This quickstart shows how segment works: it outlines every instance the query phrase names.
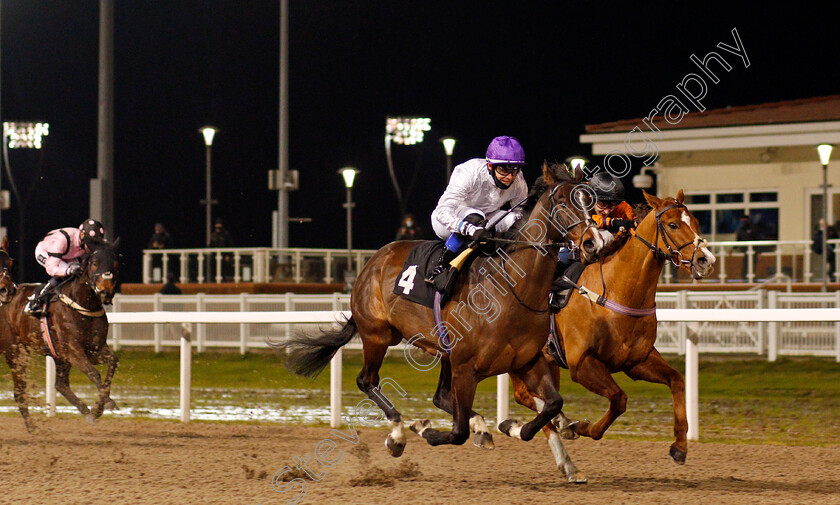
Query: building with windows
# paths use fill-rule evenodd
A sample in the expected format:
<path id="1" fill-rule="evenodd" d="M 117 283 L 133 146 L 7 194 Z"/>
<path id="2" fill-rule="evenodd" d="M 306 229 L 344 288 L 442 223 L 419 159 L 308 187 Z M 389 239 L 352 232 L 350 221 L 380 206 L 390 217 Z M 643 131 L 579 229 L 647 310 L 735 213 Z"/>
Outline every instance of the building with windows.
<path id="1" fill-rule="evenodd" d="M 666 98 L 659 104 L 672 103 L 663 115 L 586 126 L 586 133 L 580 136 L 581 143 L 591 144 L 594 155 L 614 155 L 610 167 L 620 166 L 621 157 L 649 162 L 656 182 L 658 196 L 674 196 L 680 188 L 684 190 L 687 203 L 700 222 L 704 236 L 711 241 L 735 240 L 740 216 L 746 214 L 761 239 L 787 241 L 810 240 L 822 215 L 823 195 L 823 172 L 816 146 L 825 142 L 840 147 L 840 95 L 829 96 L 686 113 Z M 836 151 L 828 167 L 829 199 L 828 217 L 831 224 L 840 220 L 840 151 Z"/>

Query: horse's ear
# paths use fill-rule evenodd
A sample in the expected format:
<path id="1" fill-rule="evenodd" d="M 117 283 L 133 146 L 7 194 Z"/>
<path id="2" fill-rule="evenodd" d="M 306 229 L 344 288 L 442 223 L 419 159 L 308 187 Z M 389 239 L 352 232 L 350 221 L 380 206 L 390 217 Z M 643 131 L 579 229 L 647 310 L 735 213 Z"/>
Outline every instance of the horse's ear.
<path id="1" fill-rule="evenodd" d="M 120 237 L 119 237 L 113 242 L 112 246 L 115 252 L 119 250 L 120 242 Z"/>
<path id="2" fill-rule="evenodd" d="M 545 182 L 548 186 L 552 186 L 556 184 L 557 180 L 553 170 L 549 166 L 547 162 L 544 162 L 542 168 L 543 174 L 543 178 Z"/>
<path id="3" fill-rule="evenodd" d="M 657 208 L 661 207 L 661 200 L 657 197 L 648 193 L 647 192 L 643 190 L 643 193 L 644 197 L 648 203 L 652 208 Z"/>
<path id="4" fill-rule="evenodd" d="M 1 242 L 0 240 L 0 249 L 1 249 L 8 252 L 9 248 L 9 244 L 8 237 L 4 236 L 2 240 Z"/>
<path id="5" fill-rule="evenodd" d="M 676 199 L 677 202 L 681 204 L 683 203 L 684 199 L 684 193 L 682 189 L 680 189 L 677 194 Z"/>
<path id="6" fill-rule="evenodd" d="M 572 171 L 575 178 L 575 182 L 580 182 L 583 178 L 584 174 L 582 169 L 580 165 L 577 165 Z"/>

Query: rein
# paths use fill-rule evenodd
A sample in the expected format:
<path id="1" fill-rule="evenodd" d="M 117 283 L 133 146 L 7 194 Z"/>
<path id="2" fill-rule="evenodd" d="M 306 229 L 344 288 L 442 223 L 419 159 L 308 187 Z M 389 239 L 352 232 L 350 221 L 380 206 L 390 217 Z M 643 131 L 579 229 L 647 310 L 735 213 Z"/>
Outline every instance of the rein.
<path id="1" fill-rule="evenodd" d="M 77 303 L 68 296 L 62 293 L 58 293 L 58 297 L 60 301 L 71 308 L 75 310 L 84 316 L 91 317 L 102 317 L 105 313 L 104 307 L 98 310 L 94 311 L 87 309 Z"/>

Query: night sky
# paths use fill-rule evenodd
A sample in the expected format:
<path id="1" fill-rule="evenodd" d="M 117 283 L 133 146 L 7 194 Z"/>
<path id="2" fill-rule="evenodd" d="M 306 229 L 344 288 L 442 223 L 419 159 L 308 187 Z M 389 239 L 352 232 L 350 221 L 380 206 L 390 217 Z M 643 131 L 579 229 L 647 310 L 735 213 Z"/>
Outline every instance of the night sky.
<path id="1" fill-rule="evenodd" d="M 345 247 L 344 185 L 336 170 L 350 164 L 362 170 L 354 189 L 354 247 L 375 249 L 392 240 L 400 219 L 397 200 L 388 177 L 384 145 L 386 115 L 430 116 L 432 129 L 420 146 L 394 148 L 394 162 L 405 193 L 414 179 L 407 207 L 429 231 L 429 215 L 445 185 L 445 157 L 439 138 L 448 134 L 458 138 L 453 163 L 481 156 L 494 135 L 514 135 L 522 141 L 529 164 L 525 176 L 531 184 L 543 160 L 561 161 L 573 153 L 590 154 L 577 140 L 585 125 L 644 116 L 688 73 L 697 71 L 688 56 L 704 56 L 721 41 L 733 46 L 732 29 L 736 27 L 751 63 L 748 69 L 733 55 L 733 69 L 710 87 L 703 102 L 707 109 L 836 94 L 837 39 L 833 16 L 793 3 L 786 12 L 767 5 L 733 11 L 733 3 L 694 3 L 690 6 L 637 2 L 626 8 L 595 2 L 291 1 L 289 26 L 290 169 L 300 170 L 300 189 L 290 196 L 290 216 L 312 218 L 312 223 L 289 224 L 289 244 L 294 247 Z M 168 228 L 178 248 L 204 245 L 205 148 L 198 128 L 208 123 L 220 128 L 213 145 L 214 216 L 224 219 L 239 246 L 271 246 L 271 211 L 277 208 L 277 193 L 267 189 L 267 170 L 277 168 L 279 1 L 180 1 L 117 0 L 115 8 L 115 234 L 123 239 L 123 281 L 140 281 L 141 252 L 158 220 Z M 23 194 L 32 192 L 25 211 L 26 281 L 46 278 L 32 257 L 36 242 L 51 228 L 77 225 L 88 215 L 89 179 L 96 177 L 97 137 L 98 1 L 2 0 L 2 120 L 37 120 L 51 123 L 42 151 L 10 151 L 11 169 Z M 1 214 L 18 258 L 20 201 Z"/>

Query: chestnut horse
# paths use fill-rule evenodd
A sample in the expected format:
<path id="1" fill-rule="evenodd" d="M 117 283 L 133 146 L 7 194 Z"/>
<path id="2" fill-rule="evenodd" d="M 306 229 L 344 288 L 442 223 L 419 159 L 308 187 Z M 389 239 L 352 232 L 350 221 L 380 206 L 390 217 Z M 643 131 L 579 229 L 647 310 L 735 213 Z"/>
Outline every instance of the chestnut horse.
<path id="1" fill-rule="evenodd" d="M 119 265 L 117 250 L 119 239 L 113 243 L 105 243 L 99 246 L 85 258 L 80 275 L 66 278 L 55 290 L 55 294 L 47 309 L 49 326 L 56 355 L 56 389 L 91 422 L 100 416 L 105 408 L 116 409 L 116 405 L 110 398 L 111 382 L 119 361 L 107 344 L 108 322 L 103 306 L 113 299 Z M 26 379 L 28 359 L 26 354 L 47 355 L 51 352 L 45 344 L 40 321 L 23 312 L 27 299 L 41 285 L 37 284 L 21 284 L 9 302 L 0 308 L 0 350 L 11 370 L 14 384 L 14 397 L 27 428 L 31 430 L 26 393 Z M 99 397 L 92 410 L 73 393 L 69 385 L 70 366 L 75 366 L 88 376 L 98 389 Z M 104 382 L 94 365 L 108 362 L 108 367 Z"/>
<path id="2" fill-rule="evenodd" d="M 399 344 L 403 339 L 438 359 L 451 371 L 451 397 L 447 390 L 448 404 L 439 406 L 453 415 L 453 430 L 448 432 L 432 429 L 426 420 L 411 427 L 432 445 L 465 443 L 472 428 L 477 434 L 477 441 L 492 444 L 483 418 L 471 410 L 476 388 L 482 379 L 509 372 L 520 374 L 523 380 L 548 399 L 545 410 L 521 429 L 521 438 L 528 440 L 562 410 L 562 399 L 551 382 L 548 364 L 541 352 L 548 332 L 547 299 L 556 265 L 556 248 L 564 238 L 580 245 L 583 258 L 588 261 L 596 258 L 605 243 L 587 212 L 571 201 L 579 202 L 580 190 L 572 192 L 583 176 L 579 170 L 573 175 L 562 165 L 543 165 L 544 190 L 540 195 L 532 190 L 533 211 L 520 222 L 507 249 L 497 257 L 479 257 L 458 279 L 452 299 L 443 309 L 442 319 L 452 343 L 441 342 L 436 333 L 432 309 L 409 301 L 392 293 L 408 253 L 419 243 L 415 241 L 394 242 L 377 251 L 360 272 L 351 297 L 352 316 L 340 330 L 313 338 L 302 334 L 275 345 L 289 351 L 285 364 L 298 375 L 314 376 L 326 366 L 334 354 L 358 332 L 363 342 L 364 363 L 356 384 L 383 411 L 390 422 L 391 430 L 385 444 L 392 456 L 399 457 L 405 448 L 403 417 L 391 403 L 379 393 L 379 370 L 389 347 Z"/>
<path id="3" fill-rule="evenodd" d="M 584 420 L 570 428 L 577 434 L 598 440 L 620 414 L 625 413 L 627 397 L 610 375 L 622 371 L 630 378 L 669 385 L 673 397 L 675 442 L 671 445 L 670 456 L 677 464 L 683 464 L 687 454 L 685 396 L 684 377 L 666 362 L 655 348 L 657 321 L 655 314 L 646 316 L 622 314 L 595 303 L 578 292 L 571 297 L 567 306 L 554 316 L 556 330 L 565 354 L 571 378 L 591 391 L 610 400 L 609 408 L 603 417 L 594 423 Z M 699 234 L 698 221 L 683 204 L 684 195 L 681 189 L 675 198 L 660 199 L 645 192 L 645 197 L 652 210 L 643 218 L 632 237 L 614 254 L 606 257 L 601 265 L 589 265 L 583 272 L 577 284 L 591 289 L 610 301 L 620 305 L 619 310 L 654 308 L 657 283 L 665 263 L 671 261 L 677 267 L 688 270 L 696 280 L 711 275 L 715 259 Z M 545 400 L 530 385 L 513 375 L 516 402 L 537 411 Z M 551 374 L 555 387 L 559 387 L 559 367 L 552 361 Z M 544 428 L 547 435 L 556 434 L 556 427 L 551 422 Z"/>

